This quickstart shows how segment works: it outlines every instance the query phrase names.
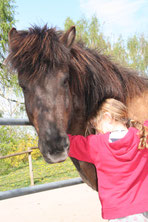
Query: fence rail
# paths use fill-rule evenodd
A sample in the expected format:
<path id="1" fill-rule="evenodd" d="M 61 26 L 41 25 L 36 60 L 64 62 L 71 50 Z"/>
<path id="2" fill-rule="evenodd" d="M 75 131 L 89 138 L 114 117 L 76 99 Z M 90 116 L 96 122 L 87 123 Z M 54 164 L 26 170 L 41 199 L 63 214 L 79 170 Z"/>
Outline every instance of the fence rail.
<path id="1" fill-rule="evenodd" d="M 28 149 L 29 150 L 18 153 L 16 153 L 4 156 L 0 156 L 0 159 L 4 159 L 20 155 L 23 155 L 28 153 L 28 157 L 29 167 L 30 176 L 31 186 L 35 185 L 34 184 L 34 178 L 33 174 L 32 159 L 31 154 L 33 147 L 32 148 L 28 148 Z M 9 126 L 7 125 L 16 126 L 22 126 L 31 125 L 28 119 L 16 119 L 0 118 L 0 125 L 5 125 Z M 37 146 L 36 149 L 38 148 Z"/>
<path id="2" fill-rule="evenodd" d="M 0 192 L 0 200 L 8 199 L 9 198 L 21 196 L 26 195 L 43 191 L 55 189 L 65 187 L 79 184 L 83 183 L 83 182 L 81 178 L 72 178 L 74 179 L 70 179 L 61 181 L 53 182 L 45 184 L 37 185 L 34 186 L 21 188 L 7 191 Z"/>
<path id="3" fill-rule="evenodd" d="M 45 184 L 39 185 L 35 185 L 34 187 L 33 171 L 31 154 L 33 151 L 33 149 L 37 149 L 39 147 L 32 147 L 30 148 L 27 149 L 29 150 L 18 153 L 8 155 L 4 156 L 0 156 L 0 160 L 3 159 L 13 157 L 19 155 L 23 155 L 28 153 L 29 168 L 31 184 L 33 186 L 29 187 L 25 187 L 13 190 L 5 191 L 0 192 L 0 200 L 1 200 L 14 197 L 25 195 L 38 192 L 54 189 L 69 186 L 83 183 L 82 179 L 81 178 L 77 178 L 61 181 L 53 182 Z M 31 126 L 31 124 L 28 119 L 11 119 L 5 118 L 7 119 L 1 118 L 0 119 L 0 125 L 20 126 L 24 126 L 29 125 Z"/>
<path id="4" fill-rule="evenodd" d="M 23 126 L 27 125 L 31 125 L 31 124 L 28 119 L 12 119 L 4 118 L 0 118 L 0 125 L 7 125 L 16 126 L 21 125 L 19 126 L 25 125 Z"/>
<path id="5" fill-rule="evenodd" d="M 30 147 L 32 148 L 28 148 L 28 150 L 17 153 L 15 153 L 8 155 L 4 156 L 0 156 L 0 160 L 3 159 L 9 158 L 12 157 L 21 155 L 28 154 L 29 169 L 30 177 L 30 182 L 31 186 L 34 186 L 34 178 L 33 171 L 32 158 L 31 154 L 33 151 L 33 149 L 38 149 L 38 147 Z"/>
<path id="6" fill-rule="evenodd" d="M 33 151 L 32 148 L 26 151 L 24 151 L 17 153 L 12 154 L 4 156 L 0 156 L 0 159 L 4 159 L 16 156 L 25 154 L 30 153 Z"/>

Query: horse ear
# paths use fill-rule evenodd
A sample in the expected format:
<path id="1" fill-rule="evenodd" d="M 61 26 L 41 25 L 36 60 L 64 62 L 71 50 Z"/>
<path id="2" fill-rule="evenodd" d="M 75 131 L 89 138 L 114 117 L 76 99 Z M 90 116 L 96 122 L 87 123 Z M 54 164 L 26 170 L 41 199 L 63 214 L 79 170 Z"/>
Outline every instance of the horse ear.
<path id="1" fill-rule="evenodd" d="M 64 34 L 61 36 L 60 40 L 63 44 L 64 42 L 64 45 L 68 46 L 66 47 L 71 47 L 75 39 L 76 33 L 76 31 L 75 26 L 71 26 L 69 30 Z"/>
<path id="2" fill-rule="evenodd" d="M 13 37 L 17 34 L 17 30 L 14 28 L 13 28 L 9 31 L 8 36 L 8 37 L 9 43 Z"/>

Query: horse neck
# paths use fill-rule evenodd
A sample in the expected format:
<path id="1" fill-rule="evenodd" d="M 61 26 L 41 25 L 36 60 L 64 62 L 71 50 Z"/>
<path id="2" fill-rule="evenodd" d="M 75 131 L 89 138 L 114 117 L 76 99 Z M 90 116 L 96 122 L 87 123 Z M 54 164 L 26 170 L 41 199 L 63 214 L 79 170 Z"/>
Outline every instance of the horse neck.
<path id="1" fill-rule="evenodd" d="M 74 96 L 76 102 L 74 102 L 74 106 L 75 108 L 75 103 L 77 103 L 77 107 L 81 110 L 83 115 L 87 118 L 91 117 L 95 112 L 98 107 L 99 104 L 105 99 L 111 97 L 117 98 L 121 100 L 123 100 L 123 89 L 122 85 L 120 81 L 116 76 L 114 73 L 114 78 L 110 75 L 109 71 L 111 72 L 107 66 L 100 64 L 100 59 L 93 57 L 88 61 L 80 61 L 77 65 L 76 67 L 70 67 L 70 73 L 71 91 L 73 92 Z"/>
<path id="2" fill-rule="evenodd" d="M 147 87 L 142 79 L 138 76 L 136 72 L 118 65 L 114 63 L 106 56 L 98 54 L 95 50 L 87 50 L 77 46 L 72 49 L 72 56 L 70 66 L 70 86 L 73 97 L 73 107 L 74 113 L 79 113 L 73 117 L 83 120 L 80 122 L 85 122 L 95 115 L 97 110 L 102 102 L 107 98 L 114 98 L 126 103 L 126 101 L 135 96 L 139 94 Z"/>

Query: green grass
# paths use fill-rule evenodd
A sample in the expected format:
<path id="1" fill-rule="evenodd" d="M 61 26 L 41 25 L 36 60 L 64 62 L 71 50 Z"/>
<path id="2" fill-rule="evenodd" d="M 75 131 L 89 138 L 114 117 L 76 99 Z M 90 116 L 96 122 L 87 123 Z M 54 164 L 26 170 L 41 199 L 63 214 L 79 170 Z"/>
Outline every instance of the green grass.
<path id="1" fill-rule="evenodd" d="M 80 176 L 79 175 L 70 159 L 68 158 L 65 162 L 61 163 L 53 164 L 47 164 L 41 157 L 40 159 L 31 161 L 33 165 L 34 181 L 35 185 L 47 183 L 55 181 L 64 180 L 76 177 Z M 15 189 L 23 187 L 30 186 L 30 182 L 29 169 L 28 163 L 26 164 L 21 166 L 21 165 L 17 168 L 12 168 L 11 172 L 9 174 L 0 176 L 0 191 L 3 191 Z"/>

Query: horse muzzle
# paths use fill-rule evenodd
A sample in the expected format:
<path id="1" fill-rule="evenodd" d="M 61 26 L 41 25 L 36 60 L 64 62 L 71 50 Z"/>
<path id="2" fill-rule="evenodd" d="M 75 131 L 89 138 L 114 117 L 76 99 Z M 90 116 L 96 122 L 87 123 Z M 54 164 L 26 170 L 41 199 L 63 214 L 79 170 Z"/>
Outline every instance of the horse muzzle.
<path id="1" fill-rule="evenodd" d="M 44 160 L 48 163 L 52 164 L 53 163 L 57 163 L 65 161 L 68 156 L 69 148 L 69 142 L 68 137 L 63 137 L 61 141 L 63 141 L 59 144 L 55 139 L 54 143 L 53 141 L 44 141 L 44 142 L 39 139 L 39 148 L 43 156 Z"/>
<path id="2" fill-rule="evenodd" d="M 62 153 L 52 155 L 48 153 L 45 155 L 43 155 L 43 157 L 46 162 L 51 164 L 56 163 L 62 162 L 66 160 L 68 156 L 68 151 L 65 151 L 61 152 Z"/>

